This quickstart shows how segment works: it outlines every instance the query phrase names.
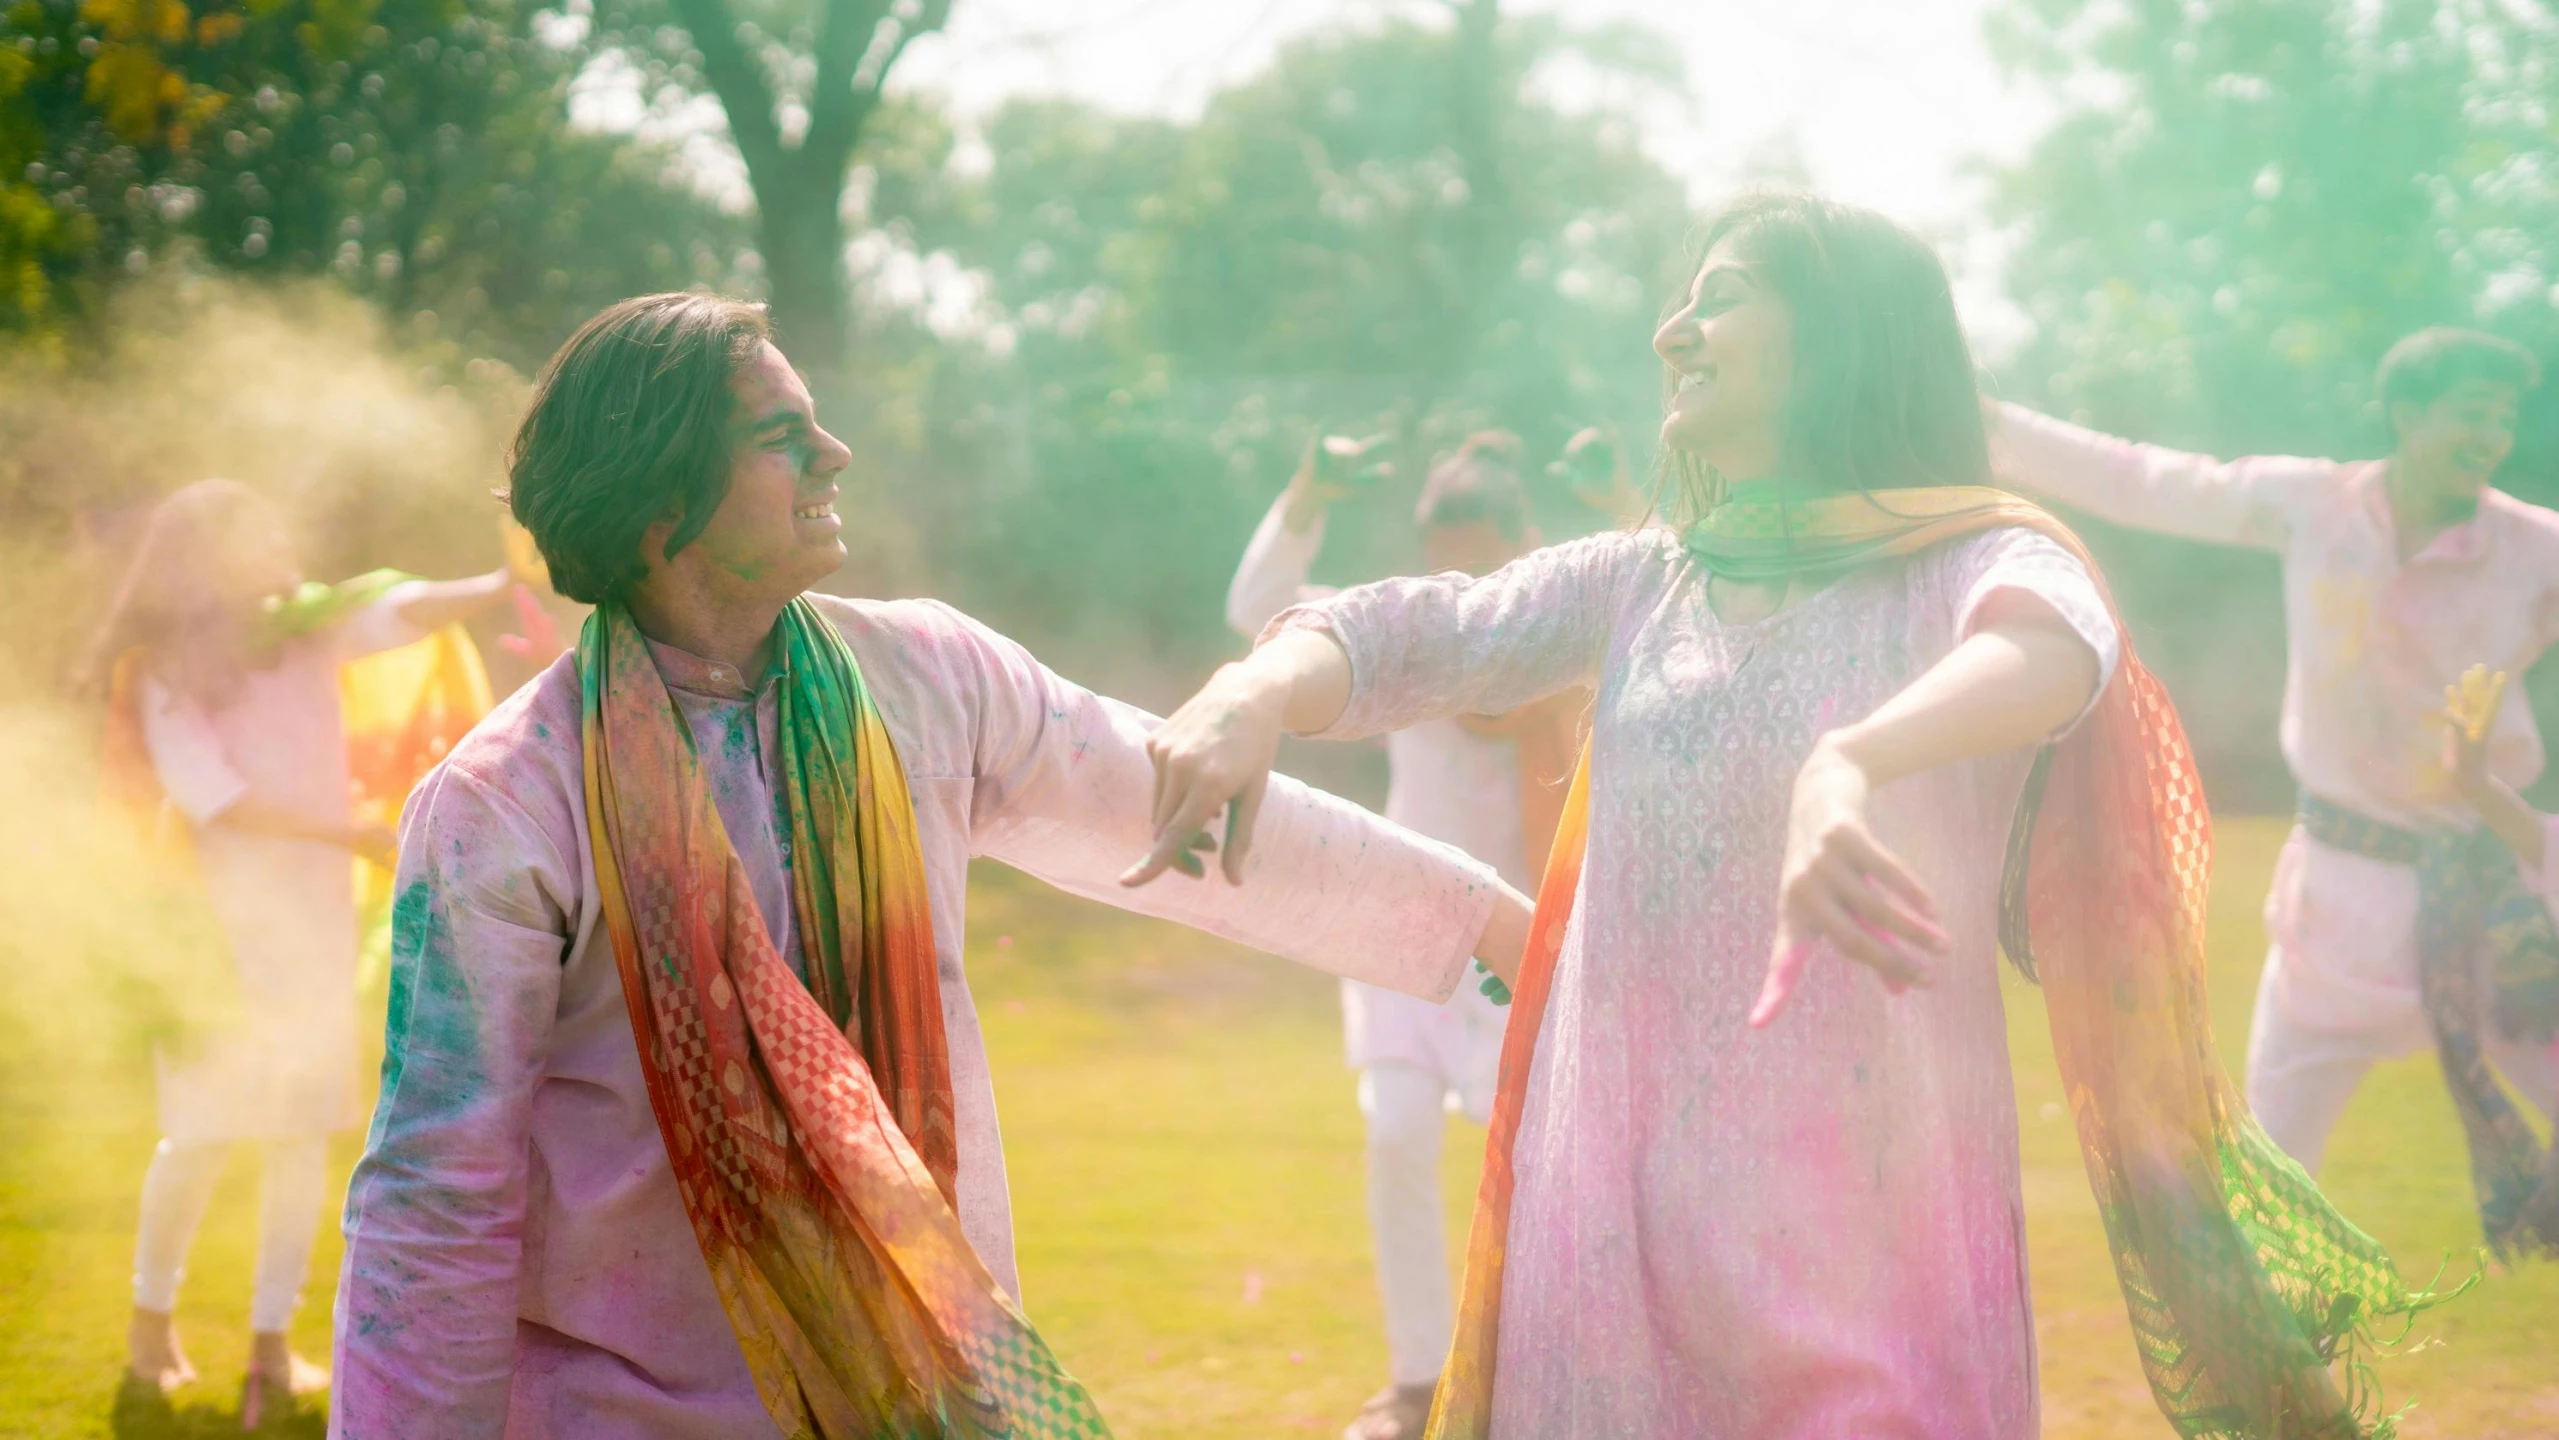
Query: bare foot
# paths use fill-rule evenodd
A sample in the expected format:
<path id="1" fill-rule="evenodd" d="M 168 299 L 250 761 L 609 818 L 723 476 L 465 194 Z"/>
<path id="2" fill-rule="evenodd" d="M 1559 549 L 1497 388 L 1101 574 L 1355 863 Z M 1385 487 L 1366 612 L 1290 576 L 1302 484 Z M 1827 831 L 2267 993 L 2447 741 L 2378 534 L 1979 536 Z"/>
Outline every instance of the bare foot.
<path id="1" fill-rule="evenodd" d="M 241 1421 L 244 1432 L 258 1429 L 272 1416 L 291 1412 L 295 1397 L 313 1394 L 328 1388 L 329 1371 L 292 1353 L 282 1332 L 255 1332 L 252 1338 L 251 1355 L 242 1390 Z"/>
<path id="2" fill-rule="evenodd" d="M 166 1393 L 198 1378 L 178 1341 L 172 1314 L 134 1307 L 128 1329 L 129 1371 L 134 1380 Z"/>

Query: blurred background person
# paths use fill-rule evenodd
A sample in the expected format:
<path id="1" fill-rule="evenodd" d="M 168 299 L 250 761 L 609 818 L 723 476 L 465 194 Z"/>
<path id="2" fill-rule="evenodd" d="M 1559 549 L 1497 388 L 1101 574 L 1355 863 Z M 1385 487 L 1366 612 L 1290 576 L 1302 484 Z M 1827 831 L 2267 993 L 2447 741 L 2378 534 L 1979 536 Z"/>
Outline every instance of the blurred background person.
<path id="1" fill-rule="evenodd" d="M 214 479 L 178 490 L 154 510 L 82 672 L 85 683 L 109 697 L 109 782 L 153 827 L 163 852 L 190 866 L 219 925 L 237 981 L 238 1020 L 159 1057 L 161 1138 L 143 1182 L 128 1343 L 131 1379 L 163 1392 L 194 1377 L 172 1320 L 186 1255 L 235 1141 L 259 1140 L 263 1153 L 261 1219 L 241 1420 L 253 1428 L 277 1402 L 326 1384 L 325 1371 L 289 1352 L 284 1331 L 298 1303 L 327 1194 L 326 1137 L 360 1120 L 356 986 L 359 928 L 351 856 L 387 868 L 395 842 L 387 824 L 353 814 L 343 665 L 419 641 L 494 604 L 507 590 L 507 571 L 439 584 L 378 572 L 335 587 L 307 584 L 283 513 L 255 489 Z M 486 706 L 484 681 L 472 712 L 443 719 L 446 744 Z"/>
<path id="2" fill-rule="evenodd" d="M 1445 1112 L 1455 1107 L 1480 1124 L 1490 1113 L 1506 1013 L 1480 986 L 1468 984 L 1439 1004 L 1346 977 L 1340 984 L 1347 1064 L 1359 1073 L 1358 1101 L 1366 1126 L 1367 1201 L 1388 1342 L 1389 1384 L 1369 1400 L 1345 1433 L 1347 1440 L 1413 1440 L 1421 1435 L 1454 1326 L 1440 1170 Z M 1554 831 L 1586 695 L 1576 689 L 1500 715 L 1468 715 L 1425 722 L 1387 735 L 1390 774 L 1385 816 L 1428 837 L 1459 846 L 1523 891 L 1532 891 Z M 1329 506 L 1385 473 L 1374 457 L 1382 442 L 1326 437 L 1317 442 L 1253 536 L 1228 592 L 1227 622 L 1248 641 L 1288 607 L 1334 593 L 1307 581 L 1324 541 Z M 1478 432 L 1432 466 L 1414 513 L 1427 571 L 1484 576 L 1541 544 L 1519 470 L 1521 443 L 1507 431 Z M 1599 502 L 1615 501 L 1626 487 L 1621 485 L 1596 493 Z"/>
<path id="3" fill-rule="evenodd" d="M 2559 1018 L 2559 973 L 2528 983 L 2559 961 L 2501 932 L 2484 986 L 2470 983 L 2481 907 L 2512 872 L 2465 843 L 2479 823 L 2443 759 L 2436 724 L 2444 689 L 2474 662 L 2521 674 L 2559 638 L 2559 515 L 2494 488 L 2514 443 L 2521 402 L 2540 377 L 2533 355 L 2509 341 L 2472 331 L 2436 327 L 2405 337 L 2381 361 L 2376 388 L 2396 444 L 2380 461 L 2256 457 L 2227 461 L 2109 437 L 2008 404 L 1993 408 L 1994 466 L 2003 482 L 2127 525 L 2281 556 L 2288 643 L 2281 750 L 2300 789 L 2299 813 L 2265 905 L 2269 943 L 2250 1035 L 2246 1091 L 2259 1122 L 2305 1169 L 2319 1170 L 2331 1130 L 2375 1062 L 2434 1046 L 2469 1138 L 2484 1227 L 2491 1244 L 2554 1245 L 2515 1232 L 2536 1166 L 2518 1152 L 2498 1075 L 2547 1118 L 2559 1107 L 2559 1074 L 2547 1047 Z M 2504 785 L 2527 788 L 2544 769 L 2543 743 L 2521 688 L 2499 706 L 2486 742 L 2486 772 Z"/>

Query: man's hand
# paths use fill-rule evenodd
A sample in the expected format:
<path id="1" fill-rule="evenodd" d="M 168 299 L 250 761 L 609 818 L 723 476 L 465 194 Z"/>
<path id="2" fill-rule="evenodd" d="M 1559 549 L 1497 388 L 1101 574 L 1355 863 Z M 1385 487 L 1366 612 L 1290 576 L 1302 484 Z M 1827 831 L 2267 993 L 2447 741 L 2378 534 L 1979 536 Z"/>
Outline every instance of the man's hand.
<path id="1" fill-rule="evenodd" d="M 1874 838 L 1867 822 L 1870 777 L 1826 738 L 1807 759 L 1794 786 L 1779 901 L 1779 916 L 1766 982 L 1748 1020 L 1755 1027 L 1769 1025 L 1782 1010 L 1819 944 L 1826 942 L 1837 954 L 1874 969 L 1892 991 L 1933 983 L 1934 977 L 1917 952 L 1943 956 L 1950 944 L 1936 922 L 1936 903 L 1924 884 Z"/>
<path id="2" fill-rule="evenodd" d="M 1283 522 L 1292 533 L 1304 534 L 1332 503 L 1394 473 L 1392 463 L 1384 458 L 1388 443 L 1386 437 L 1374 436 L 1363 439 L 1329 434 L 1311 442 L 1284 496 Z"/>

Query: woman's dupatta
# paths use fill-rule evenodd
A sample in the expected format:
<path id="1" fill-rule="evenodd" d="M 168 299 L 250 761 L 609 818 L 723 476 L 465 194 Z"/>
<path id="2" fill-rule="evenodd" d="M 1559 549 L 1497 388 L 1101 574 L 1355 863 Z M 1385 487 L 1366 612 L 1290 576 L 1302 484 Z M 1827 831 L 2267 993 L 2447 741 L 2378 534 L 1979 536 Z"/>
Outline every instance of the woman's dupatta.
<path id="1" fill-rule="evenodd" d="M 626 608 L 609 602 L 591 615 L 580 641 L 586 796 L 597 885 L 651 1099 L 682 1200 L 766 1410 L 792 1440 L 1024 1437 L 1095 1440 L 1109 1433 L 1087 1393 L 1066 1373 L 969 1244 L 953 1207 L 957 1149 L 926 877 L 915 813 L 895 747 L 843 637 L 803 598 L 786 609 L 775 631 L 783 680 L 778 724 L 797 928 L 809 978 L 804 982 L 772 945 L 744 868 L 719 819 L 693 740 Z"/>
<path id="2" fill-rule="evenodd" d="M 2205 995 L 2205 909 L 2211 824 L 2190 750 L 2165 689 L 2139 664 L 2126 634 L 2119 668 L 2085 720 L 2039 755 L 2013 827 L 2002 891 L 2002 943 L 2015 965 L 2044 988 L 2058 1063 L 2153 1397 L 2181 1436 L 2251 1440 L 2340 1440 L 2391 1435 L 2361 1355 L 2380 1320 L 2409 1317 L 2440 1298 L 2407 1291 L 2384 1249 L 2342 1217 L 2254 1122 L 2215 1053 Z M 1590 751 L 1585 747 L 1541 887 L 1505 1039 L 1454 1344 L 1428 1430 L 1430 1440 L 1490 1440 L 1513 1160 L 1533 1056 L 1581 876 L 1588 826 Z M 1684 537 L 1708 571 L 1741 582 L 1828 576 L 2002 526 L 2026 527 L 2063 545 L 2105 587 L 2079 539 L 2041 508 L 1988 487 L 1936 487 L 1792 502 L 1735 495 Z"/>

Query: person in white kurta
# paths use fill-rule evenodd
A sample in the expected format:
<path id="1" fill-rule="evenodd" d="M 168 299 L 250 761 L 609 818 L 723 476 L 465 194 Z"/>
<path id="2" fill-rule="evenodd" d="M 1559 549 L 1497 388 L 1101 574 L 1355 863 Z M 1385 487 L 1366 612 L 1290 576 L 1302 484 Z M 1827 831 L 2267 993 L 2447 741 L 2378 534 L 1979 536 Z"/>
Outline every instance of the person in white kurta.
<path id="1" fill-rule="evenodd" d="M 2280 456 L 2222 460 L 2113 438 L 2011 405 L 1997 406 L 1991 431 L 1993 463 L 2001 481 L 2127 525 L 2191 539 L 2268 550 L 2281 557 L 2288 652 L 2280 736 L 2283 755 L 2305 795 L 2404 830 L 2473 829 L 2480 823 L 2441 760 L 2444 688 L 2474 664 L 2522 675 L 2559 637 L 2559 515 L 2485 486 L 2511 443 L 2518 384 L 2503 378 L 2391 398 L 2403 445 L 2391 459 L 2354 462 Z M 2420 992 L 2418 876 L 2412 867 L 2340 849 L 2297 827 L 2281 853 L 2265 909 L 2269 944 L 2251 1029 L 2246 1083 L 2249 1106 L 2270 1137 L 2315 1173 L 2332 1130 L 2371 1065 L 2433 1044 Z M 2510 1038 L 2483 1022 L 2478 1034 L 2495 1067 L 2545 1118 L 2559 1112 L 2559 1048 Z M 2485 765 L 2499 782 L 2527 788 L 2544 768 L 2543 746 L 2521 686 L 2514 686 L 2496 716 Z M 2476 506 L 2408 535 L 2393 490 L 2470 489 Z M 2422 478 L 2395 486 L 2394 471 Z"/>
<path id="2" fill-rule="evenodd" d="M 239 1022 L 157 1061 L 161 1141 L 145 1180 L 134 1286 L 135 1306 L 164 1314 L 174 1309 L 184 1258 L 234 1141 L 260 1140 L 266 1147 L 261 1235 L 251 1311 L 254 1332 L 282 1332 L 296 1307 L 325 1196 L 325 1137 L 361 1122 L 354 1087 L 358 1057 L 355 990 L 358 935 L 348 844 L 244 830 L 222 822 L 249 798 L 351 830 L 338 672 L 345 661 L 420 638 L 400 613 L 421 585 L 404 585 L 312 636 L 288 642 L 271 666 L 246 671 L 229 697 L 209 703 L 146 675 L 139 698 L 144 738 L 159 782 L 189 827 L 194 863 L 239 983 Z"/>
<path id="3" fill-rule="evenodd" d="M 711 1277 L 654 1111 L 597 882 L 585 792 L 580 675 L 563 661 L 499 708 L 421 786 L 404 817 L 385 1084 L 346 1210 L 332 1435 L 708 1440 L 778 1434 Z M 996 857 L 1070 891 L 1197 926 L 1284 956 L 1427 996 L 1444 997 L 1496 933 L 1516 955 L 1527 904 L 1481 864 L 1301 785 L 1269 789 L 1247 886 L 1208 878 L 1139 891 L 1115 883 L 1152 837 L 1147 716 L 1064 681 L 1011 642 L 942 604 L 807 595 L 845 639 L 906 776 L 924 873 L 955 1114 L 957 1223 L 997 1286 L 1020 1295 L 1004 1161 L 987 1058 L 964 963 L 968 864 Z M 766 338 L 760 309 L 714 297 L 668 294 L 623 302 L 590 322 L 552 364 L 516 452 L 514 501 L 564 593 L 627 606 L 691 734 L 721 822 L 778 952 L 800 964 L 782 807 L 777 674 L 751 672 L 781 609 L 843 560 L 836 483 L 852 456 L 816 425 L 805 387 Z M 691 410 L 728 447 L 707 526 L 678 545 L 667 512 L 701 500 L 658 493 L 664 442 L 621 421 L 634 382 L 646 415 Z M 707 636 L 688 650 L 652 630 Z M 650 393 L 668 375 L 697 388 Z"/>
<path id="4" fill-rule="evenodd" d="M 358 1123 L 355 977 L 359 942 L 351 856 L 389 859 L 390 833 L 354 823 L 338 671 L 348 660 L 408 643 L 495 602 L 507 580 L 504 572 L 453 582 L 406 581 L 307 630 L 262 638 L 258 616 L 302 583 L 293 543 L 277 507 L 236 481 L 208 480 L 178 490 L 155 508 L 90 657 L 88 681 L 112 691 L 135 763 L 148 765 L 158 827 L 184 827 L 187 870 L 215 919 L 236 986 L 236 1007 L 157 1058 L 161 1137 L 143 1181 L 136 1244 L 129 1368 L 136 1381 L 165 1390 L 194 1378 L 172 1321 L 186 1256 L 235 1141 L 260 1141 L 264 1153 L 261 1222 L 250 1315 L 253 1346 L 243 1397 L 244 1419 L 257 1420 L 269 1399 L 316 1387 L 325 1377 L 287 1351 L 284 1333 L 299 1299 L 326 1194 L 326 1137 Z"/>
<path id="5" fill-rule="evenodd" d="M 1471 983 L 1440 1004 L 1347 978 L 1341 986 L 1347 1064 L 1359 1073 L 1359 1103 L 1366 1124 L 1368 1205 L 1388 1344 L 1390 1391 L 1372 1402 L 1372 1430 L 1406 1419 L 1414 1435 L 1452 1340 L 1453 1308 L 1439 1170 L 1447 1108 L 1452 1102 L 1478 1124 L 1489 1116 L 1507 1012 Z M 1477 734 L 1453 718 L 1428 721 L 1386 735 L 1390 774 L 1385 816 L 1417 833 L 1458 846 L 1525 891 L 1536 884 L 1523 834 L 1518 744 L 1506 736 Z M 1302 475 L 1261 520 L 1232 581 L 1226 609 L 1231 628 L 1251 640 L 1283 609 L 1333 593 L 1306 581 L 1325 538 L 1324 494 Z M 1518 537 L 1509 548 L 1525 548 L 1525 510 L 1511 516 Z"/>

